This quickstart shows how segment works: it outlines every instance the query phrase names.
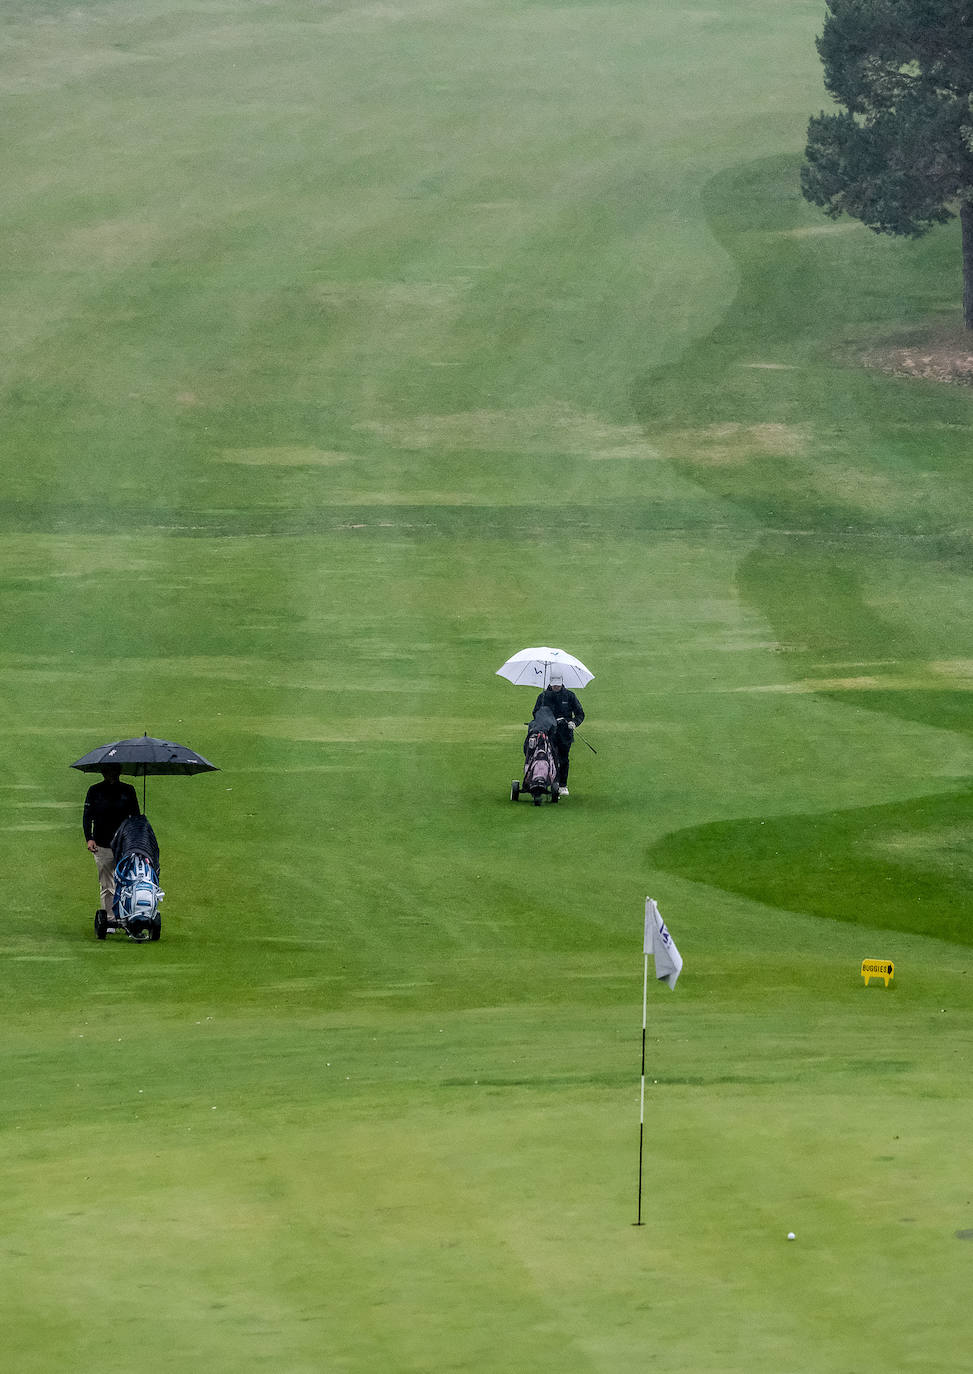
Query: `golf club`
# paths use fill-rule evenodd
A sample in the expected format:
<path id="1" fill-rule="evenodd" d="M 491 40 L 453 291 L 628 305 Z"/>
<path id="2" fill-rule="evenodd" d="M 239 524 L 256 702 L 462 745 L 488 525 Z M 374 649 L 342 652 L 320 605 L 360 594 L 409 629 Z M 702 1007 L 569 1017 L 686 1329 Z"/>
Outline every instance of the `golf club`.
<path id="1" fill-rule="evenodd" d="M 575 737 L 580 738 L 592 752 L 597 755 L 597 751 L 584 737 L 579 730 L 575 729 L 574 733 Z"/>

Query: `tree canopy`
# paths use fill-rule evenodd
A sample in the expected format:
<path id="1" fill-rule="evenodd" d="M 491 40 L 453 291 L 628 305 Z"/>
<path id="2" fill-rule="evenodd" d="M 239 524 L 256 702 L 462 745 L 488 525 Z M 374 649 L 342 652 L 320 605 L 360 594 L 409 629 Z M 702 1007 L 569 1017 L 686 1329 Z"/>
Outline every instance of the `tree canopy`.
<path id="1" fill-rule="evenodd" d="M 810 120 L 801 182 L 804 196 L 834 217 L 846 212 L 879 233 L 918 237 L 959 213 L 963 226 L 964 306 L 966 326 L 973 328 L 973 4 L 968 0 L 828 0 L 828 16 L 816 45 L 823 64 L 826 89 L 844 109 L 836 114 L 822 113 Z"/>

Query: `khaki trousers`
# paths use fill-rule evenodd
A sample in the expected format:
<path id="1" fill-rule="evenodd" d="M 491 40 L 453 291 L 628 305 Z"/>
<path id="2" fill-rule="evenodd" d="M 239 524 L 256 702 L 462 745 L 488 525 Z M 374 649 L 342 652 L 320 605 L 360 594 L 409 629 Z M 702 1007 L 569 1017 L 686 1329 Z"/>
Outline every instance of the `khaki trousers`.
<path id="1" fill-rule="evenodd" d="M 100 908 L 111 914 L 113 898 L 115 890 L 114 865 L 113 850 L 109 847 L 97 846 L 92 855 L 96 861 L 98 878 L 100 889 Z"/>

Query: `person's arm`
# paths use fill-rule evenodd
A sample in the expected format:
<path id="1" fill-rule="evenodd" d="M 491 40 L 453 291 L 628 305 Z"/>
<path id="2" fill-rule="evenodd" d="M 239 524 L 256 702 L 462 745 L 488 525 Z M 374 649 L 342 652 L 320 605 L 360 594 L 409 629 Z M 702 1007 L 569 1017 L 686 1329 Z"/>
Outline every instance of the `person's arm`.
<path id="1" fill-rule="evenodd" d="M 582 723 L 585 717 L 583 709 L 576 694 L 573 694 L 573 719 L 576 724 Z"/>

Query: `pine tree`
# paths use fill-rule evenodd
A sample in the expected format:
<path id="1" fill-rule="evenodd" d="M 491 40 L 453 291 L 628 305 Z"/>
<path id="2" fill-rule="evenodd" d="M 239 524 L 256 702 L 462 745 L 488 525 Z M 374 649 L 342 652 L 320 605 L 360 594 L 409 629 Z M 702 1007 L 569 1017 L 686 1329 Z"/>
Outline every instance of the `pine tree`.
<path id="1" fill-rule="evenodd" d="M 876 232 L 917 238 L 959 214 L 962 242 L 964 323 L 973 330 L 973 0 L 827 0 L 828 15 L 816 45 L 823 64 L 826 88 L 844 110 L 811 118 L 801 180 L 803 196 L 835 218 L 843 212 L 853 216 Z"/>

